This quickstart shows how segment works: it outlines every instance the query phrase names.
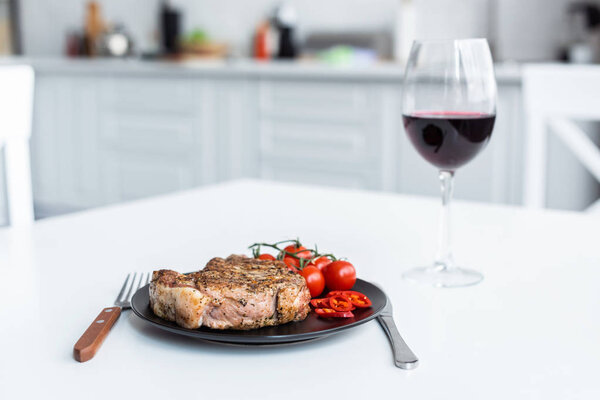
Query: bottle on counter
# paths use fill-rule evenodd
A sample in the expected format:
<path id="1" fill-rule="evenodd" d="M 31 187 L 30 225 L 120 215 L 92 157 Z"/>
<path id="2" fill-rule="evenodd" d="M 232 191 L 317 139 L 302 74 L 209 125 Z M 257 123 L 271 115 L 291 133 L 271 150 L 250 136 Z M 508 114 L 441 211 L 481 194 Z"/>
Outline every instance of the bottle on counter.
<path id="1" fill-rule="evenodd" d="M 101 15 L 101 11 L 99 3 L 96 1 L 89 1 L 87 4 L 87 10 L 84 29 L 83 52 L 84 55 L 92 57 L 98 55 L 98 41 L 100 37 L 106 30 L 106 25 Z"/>
<path id="2" fill-rule="evenodd" d="M 268 21 L 263 21 L 258 27 L 255 34 L 254 39 L 254 43 L 253 54 L 255 59 L 262 60 L 267 60 L 271 58 L 271 51 L 269 43 L 270 25 Z"/>
<path id="3" fill-rule="evenodd" d="M 84 55 L 84 47 L 85 49 L 84 36 L 82 34 L 80 29 L 70 29 L 66 35 L 65 50 L 65 54 L 69 57 L 78 57 Z"/>
<path id="4" fill-rule="evenodd" d="M 162 3 L 160 15 L 161 38 L 162 50 L 167 55 L 174 55 L 180 52 L 179 44 L 181 24 L 181 15 L 179 11 L 171 6 L 169 1 L 165 0 Z"/>
<path id="5" fill-rule="evenodd" d="M 277 58 L 284 59 L 288 59 L 295 58 L 298 54 L 298 47 L 295 36 L 297 21 L 297 15 L 295 10 L 289 1 L 284 1 L 276 8 L 273 18 L 273 24 L 277 30 L 277 40 L 278 48 L 276 54 Z"/>

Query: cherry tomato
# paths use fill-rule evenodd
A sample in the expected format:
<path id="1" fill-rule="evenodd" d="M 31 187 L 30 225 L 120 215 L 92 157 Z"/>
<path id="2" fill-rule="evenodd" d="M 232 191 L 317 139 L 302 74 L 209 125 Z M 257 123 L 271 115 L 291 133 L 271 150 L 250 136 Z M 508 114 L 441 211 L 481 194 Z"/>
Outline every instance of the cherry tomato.
<path id="1" fill-rule="evenodd" d="M 339 295 L 343 295 L 348 297 L 354 306 L 360 308 L 369 308 L 372 304 L 371 300 L 367 296 L 362 293 L 354 291 L 349 291 L 343 290 L 345 291 L 332 291 L 327 294 L 327 297 L 331 297 Z"/>
<path id="2" fill-rule="evenodd" d="M 276 260 L 276 258 L 270 254 L 266 254 L 266 253 L 264 254 L 260 254 L 258 257 L 258 259 L 263 260 Z"/>
<path id="3" fill-rule="evenodd" d="M 283 261 L 291 272 L 299 273 L 299 268 L 298 270 L 299 265 L 299 261 L 293 258 L 288 256 L 289 257 L 284 257 Z"/>
<path id="4" fill-rule="evenodd" d="M 327 298 L 321 298 L 317 299 L 312 299 L 310 302 L 311 305 L 316 308 L 329 308 L 329 299 Z"/>
<path id="5" fill-rule="evenodd" d="M 306 247 L 302 246 L 297 247 L 294 245 L 290 245 L 286 247 L 283 250 L 289 253 L 294 254 L 296 257 L 308 259 L 312 257 L 312 253 L 311 251 L 306 249 Z"/>
<path id="6" fill-rule="evenodd" d="M 354 308 L 351 301 L 350 300 L 347 296 L 340 294 L 329 297 L 329 301 L 330 307 L 336 311 L 350 311 Z"/>
<path id="7" fill-rule="evenodd" d="M 325 280 L 322 273 L 317 267 L 313 266 L 307 266 L 300 271 L 300 273 L 305 279 L 312 298 L 320 295 L 323 291 L 325 286 Z"/>
<path id="8" fill-rule="evenodd" d="M 287 265 L 292 267 L 297 268 L 299 267 L 299 260 L 289 256 L 287 256 L 283 258 L 283 262 Z"/>
<path id="9" fill-rule="evenodd" d="M 313 265 L 323 272 L 326 266 L 330 264 L 332 261 L 327 257 L 319 257 L 310 263 L 310 265 Z"/>
<path id="10" fill-rule="evenodd" d="M 348 290 L 352 288 L 356 281 L 356 272 L 354 266 L 347 261 L 338 260 L 331 263 L 324 269 L 324 275 L 327 287 L 331 290 Z"/>
<path id="11" fill-rule="evenodd" d="M 354 317 L 354 315 L 351 311 L 347 311 L 339 312 L 334 310 L 330 308 L 318 308 L 314 310 L 320 317 L 329 318 L 349 318 Z"/>

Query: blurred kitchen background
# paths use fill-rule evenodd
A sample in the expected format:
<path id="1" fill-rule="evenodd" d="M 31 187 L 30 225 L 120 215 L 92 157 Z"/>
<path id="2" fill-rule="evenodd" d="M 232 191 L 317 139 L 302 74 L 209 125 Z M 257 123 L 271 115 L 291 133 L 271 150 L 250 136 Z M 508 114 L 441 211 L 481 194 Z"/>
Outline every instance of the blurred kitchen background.
<path id="1" fill-rule="evenodd" d="M 406 139 L 401 122 L 401 99 L 403 68 L 412 39 L 488 37 L 496 62 L 499 94 L 497 123 L 488 149 L 457 173 L 456 198 L 517 205 L 523 204 L 524 122 L 521 69 L 524 63 L 596 63 L 600 61 L 600 1 L 542 0 L 222 0 L 218 1 L 198 0 L 0 0 L 0 64 L 28 63 L 36 70 L 31 153 L 33 191 L 36 219 L 243 177 L 425 195 L 439 195 L 436 171 L 421 158 Z M 581 211 L 599 198 L 600 187 L 576 157 L 556 139 L 550 137 L 548 154 L 547 207 Z M 581 121 L 593 141 L 600 142 L 599 128 L 591 122 Z"/>

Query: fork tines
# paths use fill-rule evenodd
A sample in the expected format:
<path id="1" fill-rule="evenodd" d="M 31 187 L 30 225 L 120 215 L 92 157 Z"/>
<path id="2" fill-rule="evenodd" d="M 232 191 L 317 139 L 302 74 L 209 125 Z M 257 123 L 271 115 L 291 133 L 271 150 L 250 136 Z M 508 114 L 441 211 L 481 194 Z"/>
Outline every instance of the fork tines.
<path id="1" fill-rule="evenodd" d="M 150 272 L 145 272 L 139 273 L 135 272 L 133 273 L 129 273 L 115 301 L 115 305 L 124 308 L 130 308 L 131 306 L 130 302 L 133 295 L 138 289 L 145 285 L 149 283 L 152 275 Z"/>

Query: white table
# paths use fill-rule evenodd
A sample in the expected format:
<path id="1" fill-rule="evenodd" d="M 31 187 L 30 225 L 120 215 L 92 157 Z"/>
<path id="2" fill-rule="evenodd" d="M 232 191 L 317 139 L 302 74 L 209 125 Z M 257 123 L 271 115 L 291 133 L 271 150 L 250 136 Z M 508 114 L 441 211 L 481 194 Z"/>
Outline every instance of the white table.
<path id="1" fill-rule="evenodd" d="M 600 344 L 600 224 L 589 216 L 563 212 L 541 212 L 469 203 L 455 204 L 455 255 L 463 264 L 483 270 L 485 281 L 476 287 L 445 290 L 413 285 L 399 279 L 403 270 L 430 261 L 434 251 L 438 205 L 436 199 L 243 181 L 41 221 L 29 231 L 0 229 L 0 398 L 130 398 L 290 398 L 414 398 L 425 399 L 452 398 L 495 399 L 520 398 L 599 398 Z M 381 283 L 392 300 L 399 330 L 422 362 L 415 371 L 394 368 L 389 343 L 376 321 L 323 340 L 291 347 L 248 349 L 210 344 L 161 332 L 126 310 L 94 359 L 82 365 L 72 359 L 72 346 L 103 306 L 110 306 L 127 272 L 169 267 L 183 271 L 201 267 L 212 257 L 242 252 L 256 240 L 273 241 L 297 236 L 306 242 L 347 257 L 357 266 L 359 277 Z"/>

